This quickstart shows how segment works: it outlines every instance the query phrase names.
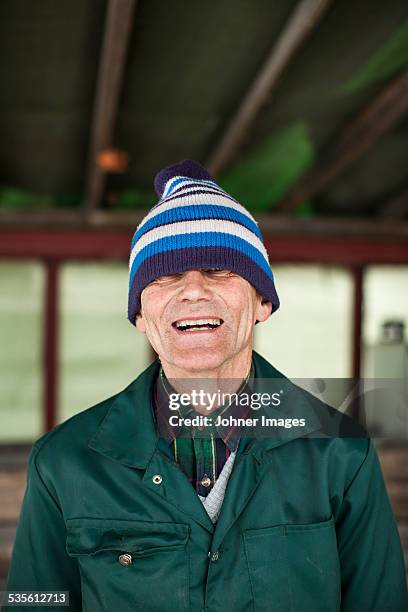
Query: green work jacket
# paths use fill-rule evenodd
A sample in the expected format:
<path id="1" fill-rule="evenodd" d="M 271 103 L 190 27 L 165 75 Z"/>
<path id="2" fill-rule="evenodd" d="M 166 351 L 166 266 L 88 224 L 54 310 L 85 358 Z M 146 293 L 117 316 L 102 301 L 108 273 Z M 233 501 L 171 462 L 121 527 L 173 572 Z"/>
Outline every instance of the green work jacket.
<path id="1" fill-rule="evenodd" d="M 408 601 L 401 545 L 374 444 L 368 437 L 308 437 L 294 428 L 282 437 L 241 440 L 217 524 L 213 524 L 190 482 L 170 455 L 163 439 L 157 437 L 151 406 L 152 388 L 160 366 L 158 358 L 122 392 L 72 417 L 37 440 L 30 455 L 27 487 L 21 511 L 6 590 L 69 591 L 71 610 L 91 612 L 247 612 L 338 612 L 408 612 Z M 284 377 L 253 350 L 255 378 Z M 318 419 L 310 419 L 308 431 L 318 430 Z M 11 611 L 28 609 L 23 606 L 3 608 Z"/>

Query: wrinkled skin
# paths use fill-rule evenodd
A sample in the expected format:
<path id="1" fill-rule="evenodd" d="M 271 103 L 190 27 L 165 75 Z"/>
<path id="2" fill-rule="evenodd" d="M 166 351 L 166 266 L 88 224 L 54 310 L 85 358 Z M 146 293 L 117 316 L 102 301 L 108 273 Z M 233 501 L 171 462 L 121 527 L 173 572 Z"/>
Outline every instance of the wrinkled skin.
<path id="1" fill-rule="evenodd" d="M 191 270 L 169 276 L 159 277 L 146 286 L 141 295 L 141 310 L 136 319 L 136 326 L 139 331 L 146 334 L 151 344 L 159 356 L 165 373 L 168 378 L 205 378 L 217 380 L 227 378 L 244 379 L 249 372 L 252 354 L 255 321 L 266 322 L 272 311 L 272 304 L 264 299 L 246 279 L 228 270 L 208 269 L 204 270 Z M 199 316 L 205 318 L 223 318 L 223 323 L 215 332 L 207 331 L 179 333 L 171 326 L 174 321 Z"/>

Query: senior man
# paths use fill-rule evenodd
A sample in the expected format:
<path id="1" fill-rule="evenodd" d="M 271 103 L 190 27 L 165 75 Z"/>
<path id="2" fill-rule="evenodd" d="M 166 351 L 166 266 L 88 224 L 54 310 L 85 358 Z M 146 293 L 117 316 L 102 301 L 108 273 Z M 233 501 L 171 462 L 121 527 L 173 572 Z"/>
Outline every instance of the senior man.
<path id="1" fill-rule="evenodd" d="M 8 591 L 69 591 L 70 609 L 97 612 L 263 611 L 326 612 L 400 612 L 408 610 L 404 565 L 400 541 L 373 442 L 367 437 L 317 435 L 321 421 L 309 394 L 289 402 L 291 412 L 304 407 L 305 427 L 296 427 L 274 436 L 251 436 L 238 424 L 211 424 L 209 436 L 199 425 L 178 436 L 168 399 L 197 378 L 236 392 L 234 415 L 248 416 L 249 408 L 239 407 L 237 399 L 261 380 L 288 380 L 253 349 L 254 325 L 263 323 L 280 305 L 260 230 L 249 212 L 221 188 L 200 164 L 187 160 L 160 171 L 154 182 L 160 199 L 138 227 L 131 245 L 128 320 L 147 336 L 159 357 L 124 390 L 63 423 L 36 441 L 29 459 L 28 484 L 21 512 L 7 585 Z M 178 416 L 185 418 L 204 414 L 208 406 L 179 405 Z M 232 405 L 216 402 L 206 414 L 228 416 Z M 284 404 L 273 409 L 275 416 L 287 414 Z M 323 421 L 330 408 L 321 403 L 320 416 Z M 298 316 L 302 316 L 301 295 Z"/>

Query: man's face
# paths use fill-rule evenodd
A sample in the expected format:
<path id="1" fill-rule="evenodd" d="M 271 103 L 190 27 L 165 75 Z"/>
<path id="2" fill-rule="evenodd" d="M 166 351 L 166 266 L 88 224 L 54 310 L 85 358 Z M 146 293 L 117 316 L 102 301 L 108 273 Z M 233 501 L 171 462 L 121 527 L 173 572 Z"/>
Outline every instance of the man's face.
<path id="1" fill-rule="evenodd" d="M 136 319 L 136 327 L 145 334 L 161 359 L 175 366 L 193 372 L 219 367 L 224 363 L 246 350 L 252 350 L 254 325 L 256 320 L 265 321 L 271 313 L 272 304 L 263 300 L 252 285 L 239 275 L 228 270 L 207 269 L 203 270 L 191 270 L 167 276 L 159 277 L 146 286 L 141 295 L 141 310 Z M 184 322 L 196 323 L 192 320 L 216 320 L 217 326 L 212 328 L 207 324 L 199 329 L 184 329 L 177 326 Z"/>

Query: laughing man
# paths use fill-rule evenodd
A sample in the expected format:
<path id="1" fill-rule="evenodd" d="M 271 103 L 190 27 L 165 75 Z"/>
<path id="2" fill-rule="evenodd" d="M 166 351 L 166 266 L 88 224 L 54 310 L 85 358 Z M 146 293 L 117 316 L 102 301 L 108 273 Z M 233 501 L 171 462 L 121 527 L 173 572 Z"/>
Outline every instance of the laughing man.
<path id="1" fill-rule="evenodd" d="M 169 421 L 169 394 L 185 389 L 192 378 L 206 379 L 214 389 L 234 380 L 238 398 L 259 379 L 286 378 L 253 349 L 254 325 L 266 321 L 280 305 L 260 229 L 248 210 L 220 188 L 204 168 L 189 159 L 160 171 L 154 182 L 160 200 L 138 226 L 131 245 L 128 318 L 138 331 L 146 335 L 159 357 L 124 390 L 63 423 L 36 441 L 29 459 L 28 481 L 7 582 L 8 591 L 69 591 L 70 609 L 79 611 L 208 612 L 280 611 L 309 612 L 402 612 L 408 609 L 404 564 L 400 540 L 373 442 L 368 437 L 310 437 L 317 425 L 306 416 L 306 428 L 293 427 L 287 435 L 250 438 L 234 425 L 213 427 L 210 436 L 189 435 L 177 436 Z M 205 413 L 203 406 L 180 405 L 178 412 L 183 418 Z M 219 405 L 207 415 L 228 415 L 228 406 Z M 233 415 L 247 418 L 249 410 L 241 408 Z"/>

